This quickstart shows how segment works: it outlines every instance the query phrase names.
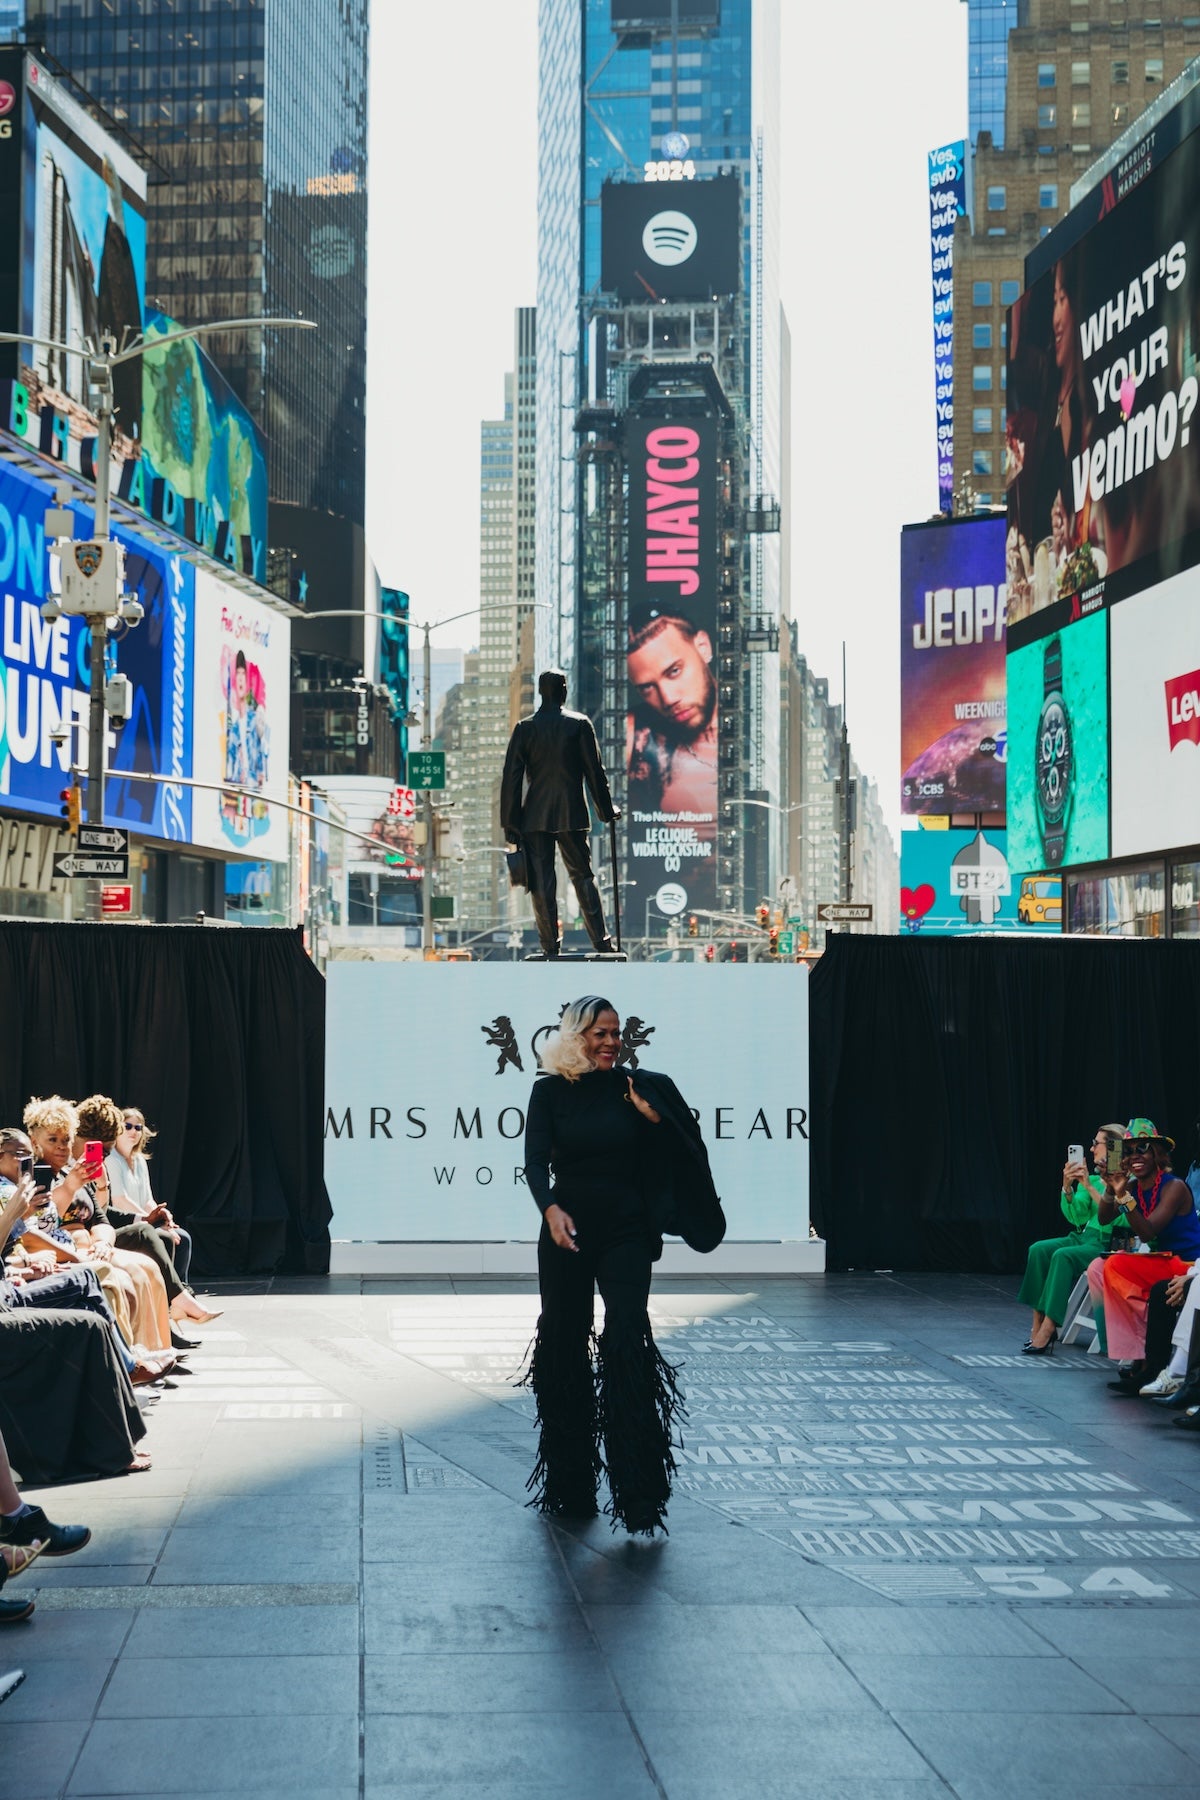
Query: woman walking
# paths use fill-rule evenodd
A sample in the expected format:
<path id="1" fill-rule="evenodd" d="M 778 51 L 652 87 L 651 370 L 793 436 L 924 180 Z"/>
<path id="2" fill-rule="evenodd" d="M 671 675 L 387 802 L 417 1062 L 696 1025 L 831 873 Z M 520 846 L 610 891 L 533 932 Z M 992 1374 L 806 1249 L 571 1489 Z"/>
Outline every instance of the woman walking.
<path id="1" fill-rule="evenodd" d="M 679 1232 L 698 1251 L 716 1248 L 726 1228 L 699 1129 L 670 1078 L 639 1070 L 636 1079 L 618 1067 L 622 1037 L 618 1015 L 608 999 L 592 994 L 567 1005 L 541 1056 L 542 1068 L 530 1098 L 525 1137 L 526 1178 L 544 1218 L 538 1246 L 541 1310 L 527 1380 L 535 1395 L 540 1436 L 538 1459 L 529 1483 L 536 1507 L 550 1515 L 595 1516 L 599 1474 L 607 1473 L 613 1524 L 646 1536 L 664 1528 L 681 1404 L 675 1372 L 656 1348 L 646 1310 L 653 1262 L 661 1255 L 663 1231 Z M 592 1333 L 595 1288 L 605 1303 L 604 1327 L 597 1341 Z"/>

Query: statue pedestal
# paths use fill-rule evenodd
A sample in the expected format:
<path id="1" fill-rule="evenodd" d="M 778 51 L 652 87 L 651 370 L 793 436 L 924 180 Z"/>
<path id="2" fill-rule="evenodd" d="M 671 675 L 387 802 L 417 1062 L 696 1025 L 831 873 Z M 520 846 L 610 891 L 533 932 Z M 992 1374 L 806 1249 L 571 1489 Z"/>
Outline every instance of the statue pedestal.
<path id="1" fill-rule="evenodd" d="M 600 952 L 596 951 L 560 953 L 558 957 L 548 958 L 543 951 L 527 953 L 523 959 L 526 962 L 543 963 L 549 961 L 565 963 L 625 963 L 629 960 L 626 952 Z"/>

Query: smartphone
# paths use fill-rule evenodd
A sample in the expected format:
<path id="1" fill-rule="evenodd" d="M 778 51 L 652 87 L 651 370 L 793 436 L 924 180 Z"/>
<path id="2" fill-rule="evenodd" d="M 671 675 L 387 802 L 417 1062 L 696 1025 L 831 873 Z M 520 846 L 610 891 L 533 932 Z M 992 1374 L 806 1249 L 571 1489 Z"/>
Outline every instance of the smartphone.
<path id="1" fill-rule="evenodd" d="M 103 1167 L 104 1156 L 103 1145 L 99 1140 L 87 1140 L 84 1145 L 83 1160 L 94 1173 L 98 1175 Z"/>
<path id="2" fill-rule="evenodd" d="M 1081 1144 L 1072 1144 L 1068 1146 L 1066 1159 L 1069 1164 L 1085 1162 L 1084 1149 Z"/>
<path id="3" fill-rule="evenodd" d="M 1119 1174 L 1122 1169 L 1126 1153 L 1124 1140 L 1118 1139 L 1114 1142 L 1110 1142 L 1107 1157 L 1106 1169 L 1109 1174 Z"/>
<path id="4" fill-rule="evenodd" d="M 44 1192 L 48 1192 L 52 1184 L 54 1173 L 52 1166 L 48 1162 L 40 1161 L 34 1161 L 32 1165 L 32 1174 L 36 1190 Z"/>
<path id="5" fill-rule="evenodd" d="M 23 1180 L 32 1174 L 34 1160 L 32 1155 L 18 1155 L 17 1160 L 19 1180 Z"/>

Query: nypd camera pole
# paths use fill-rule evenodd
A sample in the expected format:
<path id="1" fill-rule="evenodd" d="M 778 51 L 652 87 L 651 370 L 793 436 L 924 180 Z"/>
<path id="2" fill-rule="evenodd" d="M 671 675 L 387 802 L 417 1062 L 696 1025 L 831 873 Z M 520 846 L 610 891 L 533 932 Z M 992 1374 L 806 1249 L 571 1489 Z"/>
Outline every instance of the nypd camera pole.
<path id="1" fill-rule="evenodd" d="M 140 335 L 131 343 L 120 343 L 109 333 L 74 345 L 13 333 L 0 333 L 0 343 L 31 344 L 81 358 L 85 362 L 97 420 L 93 538 L 74 540 L 74 515 L 63 502 L 70 490 L 65 485 L 57 491 L 60 504 L 45 511 L 45 537 L 52 543 L 60 562 L 60 594 L 49 594 L 40 609 L 42 617 L 51 623 L 64 614 L 85 618 L 90 634 L 90 671 L 86 816 L 89 831 L 99 834 L 104 828 L 105 722 L 107 713 L 122 724 L 130 714 L 129 678 L 119 675 L 105 683 L 106 639 L 116 621 L 131 629 L 141 622 L 145 612 L 136 595 L 125 592 L 125 549 L 110 536 L 113 405 L 113 369 L 154 349 L 219 331 L 267 327 L 316 329 L 310 320 L 243 317 L 174 330 L 147 343 Z M 87 880 L 84 916 L 91 922 L 102 919 L 102 875 Z M 92 835 L 89 846 L 98 847 L 101 840 Z"/>

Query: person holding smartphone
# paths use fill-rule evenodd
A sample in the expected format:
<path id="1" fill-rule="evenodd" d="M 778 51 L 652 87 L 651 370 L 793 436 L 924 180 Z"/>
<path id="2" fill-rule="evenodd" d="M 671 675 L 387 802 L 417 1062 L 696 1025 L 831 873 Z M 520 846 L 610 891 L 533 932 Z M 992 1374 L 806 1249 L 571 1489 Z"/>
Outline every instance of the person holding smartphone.
<path id="1" fill-rule="evenodd" d="M 1072 1289 L 1093 1260 L 1108 1250 L 1114 1219 L 1100 1223 L 1099 1204 L 1105 1193 L 1104 1176 L 1111 1149 L 1123 1143 L 1125 1126 L 1111 1122 L 1097 1129 L 1089 1150 L 1096 1173 L 1089 1173 L 1081 1144 L 1069 1146 L 1060 1193 L 1060 1209 L 1071 1229 L 1066 1235 L 1036 1242 L 1030 1246 L 1024 1278 L 1018 1296 L 1019 1303 L 1032 1306 L 1033 1318 L 1030 1336 L 1023 1348 L 1024 1355 L 1052 1354 Z"/>
<path id="2" fill-rule="evenodd" d="M 1135 1393 L 1146 1379 L 1145 1358 L 1149 1291 L 1157 1284 L 1186 1274 L 1200 1255 L 1200 1221 L 1190 1187 L 1174 1174 L 1171 1159 L 1175 1141 L 1159 1131 L 1150 1119 L 1140 1116 L 1132 1119 L 1124 1134 L 1122 1169 L 1105 1174 L 1105 1192 L 1097 1208 L 1101 1224 L 1123 1219 L 1143 1247 L 1137 1252 L 1098 1257 L 1087 1270 L 1094 1315 L 1103 1333 L 1109 1359 L 1126 1365 L 1115 1386 Z"/>

